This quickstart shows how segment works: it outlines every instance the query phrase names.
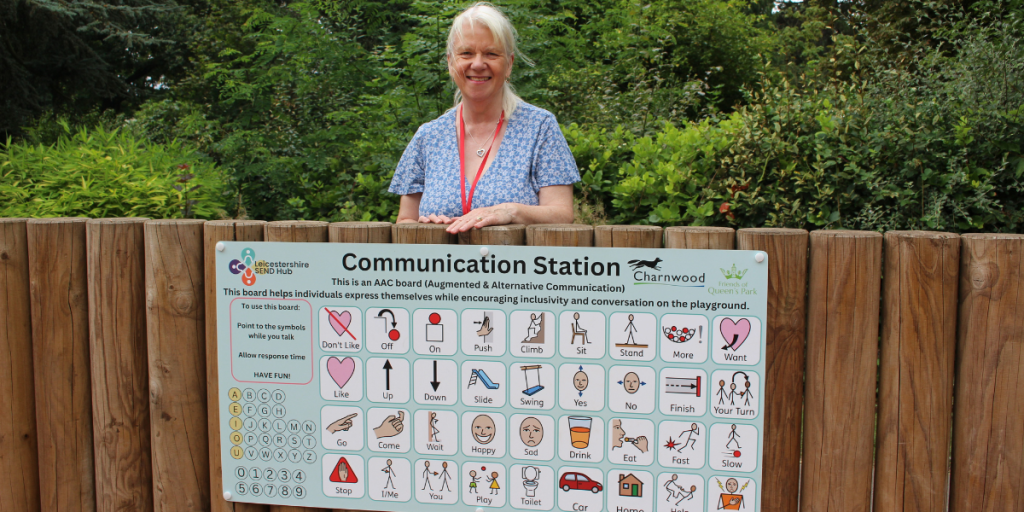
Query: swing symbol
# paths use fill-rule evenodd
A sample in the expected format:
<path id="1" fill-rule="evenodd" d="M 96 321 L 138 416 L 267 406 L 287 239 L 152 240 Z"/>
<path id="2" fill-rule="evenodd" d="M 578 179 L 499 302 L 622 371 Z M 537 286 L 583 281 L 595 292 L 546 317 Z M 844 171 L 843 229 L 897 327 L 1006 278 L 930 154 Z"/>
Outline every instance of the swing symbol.
<path id="1" fill-rule="evenodd" d="M 539 370 L 542 365 L 524 365 L 519 368 L 524 372 L 524 379 L 526 383 L 527 389 L 521 391 L 528 396 L 531 396 L 539 392 L 545 388 L 540 382 L 540 375 Z M 529 371 L 534 370 L 537 384 L 534 386 L 530 386 Z"/>

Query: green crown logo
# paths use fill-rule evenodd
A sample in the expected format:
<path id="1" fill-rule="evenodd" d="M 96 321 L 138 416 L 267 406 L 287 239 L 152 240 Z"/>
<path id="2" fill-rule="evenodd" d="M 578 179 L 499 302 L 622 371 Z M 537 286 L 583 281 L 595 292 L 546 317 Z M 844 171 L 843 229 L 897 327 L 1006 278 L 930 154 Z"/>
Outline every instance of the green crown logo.
<path id="1" fill-rule="evenodd" d="M 722 272 L 726 279 L 734 279 L 741 280 L 744 276 L 747 273 L 748 269 L 743 269 L 742 271 L 738 271 L 734 263 L 731 268 L 728 270 L 720 268 L 721 272 Z"/>

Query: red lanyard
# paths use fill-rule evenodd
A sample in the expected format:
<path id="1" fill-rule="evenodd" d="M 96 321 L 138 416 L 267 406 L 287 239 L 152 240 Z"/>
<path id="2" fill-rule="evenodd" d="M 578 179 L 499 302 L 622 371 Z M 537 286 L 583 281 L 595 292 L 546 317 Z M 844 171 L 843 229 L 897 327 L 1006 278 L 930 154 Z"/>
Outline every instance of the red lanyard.
<path id="1" fill-rule="evenodd" d="M 465 160 L 464 155 L 465 147 L 465 127 L 464 118 L 462 115 L 462 107 L 460 106 L 459 114 L 460 122 L 460 143 L 459 147 L 460 167 L 460 188 L 463 212 L 464 215 L 468 214 L 471 210 L 473 196 L 475 192 L 475 188 L 480 178 L 491 149 L 503 122 L 504 112 L 502 112 L 497 125 L 494 136 L 475 177 L 470 190 L 469 196 L 469 200 L 467 201 L 465 185 L 467 183 L 465 171 Z"/>

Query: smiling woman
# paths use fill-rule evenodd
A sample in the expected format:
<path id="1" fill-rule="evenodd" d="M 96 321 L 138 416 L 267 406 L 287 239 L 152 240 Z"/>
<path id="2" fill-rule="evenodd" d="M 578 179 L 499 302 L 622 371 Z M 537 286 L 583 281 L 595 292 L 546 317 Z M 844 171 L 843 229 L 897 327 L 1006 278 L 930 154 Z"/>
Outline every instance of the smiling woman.
<path id="1" fill-rule="evenodd" d="M 549 112 L 524 102 L 515 94 L 509 81 L 513 64 L 517 60 L 516 32 L 507 18 L 494 6 L 481 2 L 470 7 L 456 17 L 449 33 L 446 56 L 449 74 L 456 87 L 455 106 L 437 119 L 421 126 L 407 147 L 397 167 L 389 191 L 402 196 L 397 221 L 449 224 L 448 231 L 453 234 L 491 225 L 573 222 L 572 184 L 580 180 L 576 164 L 554 116 Z M 530 63 L 526 56 L 518 55 L 519 60 Z"/>

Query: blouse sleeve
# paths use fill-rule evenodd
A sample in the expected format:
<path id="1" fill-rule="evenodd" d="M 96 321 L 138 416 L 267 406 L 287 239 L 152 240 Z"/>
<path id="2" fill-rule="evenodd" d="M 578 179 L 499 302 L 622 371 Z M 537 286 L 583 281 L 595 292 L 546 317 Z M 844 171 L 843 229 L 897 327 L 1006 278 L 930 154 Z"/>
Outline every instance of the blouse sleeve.
<path id="1" fill-rule="evenodd" d="M 423 148 L 424 138 L 424 127 L 420 126 L 416 133 L 406 148 L 398 164 L 389 188 L 389 192 L 400 195 L 404 195 L 423 192 L 425 188 L 426 153 Z"/>
<path id="2" fill-rule="evenodd" d="M 531 176 L 533 188 L 539 193 L 540 188 L 553 185 L 572 185 L 580 180 L 580 175 L 573 156 L 553 114 L 548 113 L 543 119 L 539 134 L 539 144 L 538 149 L 535 153 Z"/>

